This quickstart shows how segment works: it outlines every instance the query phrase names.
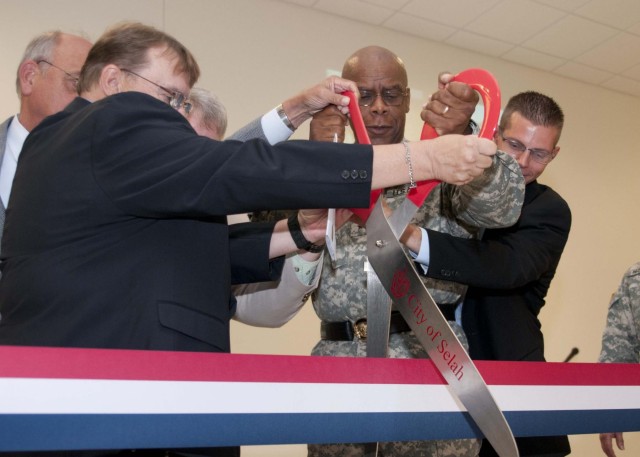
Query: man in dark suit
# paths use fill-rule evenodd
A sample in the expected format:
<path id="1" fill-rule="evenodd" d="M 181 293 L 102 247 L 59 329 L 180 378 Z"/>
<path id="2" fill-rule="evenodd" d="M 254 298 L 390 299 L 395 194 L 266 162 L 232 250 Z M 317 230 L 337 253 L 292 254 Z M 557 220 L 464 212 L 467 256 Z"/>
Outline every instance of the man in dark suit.
<path id="1" fill-rule="evenodd" d="M 297 219 L 288 224 L 227 226 L 226 214 L 269 208 L 365 207 L 372 189 L 409 182 L 403 145 L 379 146 L 348 145 L 307 142 L 286 142 L 273 146 L 261 140 L 219 142 L 197 135 L 183 115 L 185 96 L 199 77 L 199 68 L 190 52 L 170 35 L 141 24 L 122 24 L 107 31 L 92 47 L 79 78 L 77 98 L 61 112 L 47 118 L 34 129 L 24 144 L 10 201 L 3 240 L 3 277 L 0 283 L 0 344 L 194 351 L 229 351 L 229 321 L 235 304 L 229 284 L 271 279 L 279 273 L 281 262 L 268 259 L 297 248 L 311 249 L 311 234 L 324 232 L 314 224 L 296 227 Z M 468 182 L 491 165 L 496 146 L 486 141 L 451 135 L 431 141 L 409 143 L 415 180 L 439 179 L 459 185 Z M 347 104 L 339 93 L 346 89 L 357 90 L 354 83 L 331 77 L 325 88 L 326 103 Z M 279 114 L 295 127 L 305 120 L 304 114 L 285 111 Z M 203 455 L 233 455 L 237 450 L 200 450 Z"/>
<path id="2" fill-rule="evenodd" d="M 558 142 L 563 125 L 564 117 L 561 109 L 550 97 L 534 92 L 524 92 L 510 99 L 503 113 L 495 139 L 499 149 L 512 155 L 519 163 L 526 183 L 525 196 L 520 218 L 516 224 L 509 228 L 485 230 L 482 240 L 456 238 L 446 234 L 427 230 L 430 253 L 427 275 L 433 278 L 452 280 L 469 286 L 462 307 L 462 324 L 468 339 L 471 358 L 486 360 L 544 361 L 544 345 L 538 313 L 544 304 L 547 292 L 568 238 L 571 222 L 571 212 L 565 200 L 549 187 L 538 183 L 537 179 L 559 152 Z M 564 437 L 516 438 L 521 456 L 564 456 L 570 452 L 568 440 Z M 497 455 L 485 440 L 480 456 Z"/>
<path id="3" fill-rule="evenodd" d="M 82 37 L 57 31 L 53 31 L 40 34 L 32 39 L 27 46 L 16 72 L 16 88 L 20 101 L 20 112 L 0 124 L 0 238 L 4 226 L 5 212 L 11 192 L 16 167 L 23 143 L 30 131 L 46 117 L 61 110 L 77 96 L 76 86 L 78 75 L 92 44 Z"/>

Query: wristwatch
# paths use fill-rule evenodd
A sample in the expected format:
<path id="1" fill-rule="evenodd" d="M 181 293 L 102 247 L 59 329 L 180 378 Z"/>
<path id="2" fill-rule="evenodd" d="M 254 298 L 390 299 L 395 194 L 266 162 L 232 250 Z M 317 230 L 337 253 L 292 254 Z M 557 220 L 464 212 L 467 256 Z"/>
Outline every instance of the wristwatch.
<path id="1" fill-rule="evenodd" d="M 298 249 L 304 250 L 313 253 L 319 253 L 324 249 L 324 245 L 318 245 L 314 244 L 305 238 L 304 234 L 303 234 L 298 220 L 297 213 L 288 218 L 287 223 L 289 230 L 294 242 Z"/>

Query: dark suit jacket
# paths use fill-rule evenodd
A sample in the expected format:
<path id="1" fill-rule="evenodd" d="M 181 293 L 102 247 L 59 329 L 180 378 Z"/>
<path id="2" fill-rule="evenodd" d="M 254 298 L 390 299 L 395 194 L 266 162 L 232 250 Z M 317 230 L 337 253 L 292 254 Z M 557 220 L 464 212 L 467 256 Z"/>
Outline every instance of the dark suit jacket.
<path id="1" fill-rule="evenodd" d="M 525 197 L 520 218 L 516 224 L 510 228 L 485 230 L 482 240 L 465 240 L 429 230 L 430 258 L 428 276 L 439 279 L 452 280 L 469 285 L 462 310 L 462 323 L 469 342 L 470 356 L 474 359 L 491 360 L 544 361 L 544 341 L 538 316 L 567 240 L 571 223 L 571 214 L 567 203 L 552 189 L 534 181 L 526 186 Z M 528 451 L 521 448 L 521 455 L 566 455 L 564 448 L 568 451 L 568 443 L 564 437 L 558 440 L 550 437 L 544 446 L 542 438 L 529 439 L 537 449 Z"/>
<path id="2" fill-rule="evenodd" d="M 216 142 L 197 135 L 179 113 L 149 95 L 131 92 L 113 96 L 92 104 L 78 97 L 62 112 L 43 121 L 26 140 L 19 162 L 3 238 L 3 278 L 0 284 L 0 344 L 203 351 L 229 351 L 229 321 L 234 309 L 229 284 L 274 279 L 280 267 L 267 260 L 272 224 L 228 228 L 225 215 L 267 208 L 368 206 L 372 158 L 372 147 L 308 142 L 288 142 L 272 146 L 261 140 Z"/>

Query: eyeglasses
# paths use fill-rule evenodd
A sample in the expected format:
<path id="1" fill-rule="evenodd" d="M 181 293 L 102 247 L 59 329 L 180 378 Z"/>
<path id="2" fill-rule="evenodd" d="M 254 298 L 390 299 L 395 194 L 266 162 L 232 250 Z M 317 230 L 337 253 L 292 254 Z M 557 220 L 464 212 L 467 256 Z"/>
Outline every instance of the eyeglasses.
<path id="1" fill-rule="evenodd" d="M 400 106 L 407 94 L 407 90 L 393 89 L 385 89 L 379 93 L 374 91 L 363 89 L 359 89 L 360 95 L 359 102 L 359 106 L 364 107 L 371 106 L 376 100 L 379 95 L 387 106 Z"/>
<path id="2" fill-rule="evenodd" d="M 533 161 L 543 164 L 547 164 L 551 162 L 555 156 L 554 153 L 544 149 L 532 148 L 528 148 L 523 144 L 519 141 L 512 138 L 501 136 L 502 140 L 506 143 L 516 159 L 522 154 L 528 150 Z"/>
<path id="3" fill-rule="evenodd" d="M 130 70 L 126 69 L 121 69 L 121 71 L 127 72 L 144 80 L 154 85 L 162 90 L 168 94 L 168 104 L 173 108 L 177 110 L 183 107 L 185 113 L 189 114 L 192 108 L 192 104 L 188 101 L 187 101 L 185 96 L 181 93 L 177 91 L 173 91 L 162 86 Z"/>
<path id="4" fill-rule="evenodd" d="M 67 76 L 69 81 L 75 90 L 77 88 L 79 77 L 73 75 L 56 65 L 46 60 L 40 60 L 35 63 L 39 64 L 43 63 L 47 64 L 61 71 Z"/>
<path id="5" fill-rule="evenodd" d="M 190 114 L 193 108 L 193 104 L 189 100 L 185 100 L 182 104 L 184 110 L 187 115 Z"/>

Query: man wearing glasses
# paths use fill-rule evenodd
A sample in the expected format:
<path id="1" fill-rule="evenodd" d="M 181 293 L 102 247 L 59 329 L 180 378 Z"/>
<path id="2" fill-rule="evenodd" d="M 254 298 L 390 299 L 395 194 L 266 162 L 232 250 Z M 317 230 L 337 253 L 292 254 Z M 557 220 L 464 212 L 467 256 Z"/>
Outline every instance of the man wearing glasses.
<path id="1" fill-rule="evenodd" d="M 544 361 L 544 341 L 538 316 L 570 232 L 571 212 L 565 200 L 548 186 L 538 183 L 537 179 L 560 150 L 558 144 L 564 121 L 563 111 L 552 98 L 536 92 L 523 92 L 512 97 L 505 107 L 495 139 L 499 149 L 508 153 L 518 161 L 526 183 L 525 197 L 520 218 L 516 224 L 509 228 L 485 230 L 482 240 L 471 239 L 465 240 L 429 230 L 423 238 L 428 244 L 429 257 L 421 259 L 429 277 L 455 281 L 469 286 L 461 308 L 461 321 L 469 342 L 470 354 L 474 360 Z M 515 438 L 522 456 L 538 456 L 555 457 L 569 454 L 570 448 L 566 437 L 547 437 Z M 480 456 L 493 456 L 498 455 L 485 440 Z"/>
<path id="2" fill-rule="evenodd" d="M 18 159 L 24 142 L 29 132 L 34 128 L 46 117 L 60 111 L 77 96 L 78 75 L 91 46 L 90 41 L 78 36 L 55 31 L 42 34 L 34 38 L 27 46 L 17 71 L 16 88 L 20 101 L 20 112 L 0 125 L 0 199 L 2 204 L 0 208 L 0 238 L 4 227 L 5 209 L 8 204 Z"/>
<path id="3" fill-rule="evenodd" d="M 321 339 L 312 350 L 312 355 L 331 356 L 366 356 L 367 339 L 364 332 L 370 300 L 367 290 L 367 274 L 364 268 L 366 257 L 366 229 L 355 220 L 336 231 L 336 262 L 325 255 L 320 284 L 312 296 L 314 309 L 321 320 Z M 504 152 L 494 157 L 494 164 L 481 178 L 463 186 L 440 185 L 434 189 L 413 220 L 418 224 L 464 237 L 475 236 L 480 227 L 502 227 L 514 223 L 518 216 L 524 193 L 524 182 L 516 162 Z M 362 117 L 372 144 L 398 144 L 404 141 L 406 117 L 410 107 L 410 94 L 407 72 L 401 59 L 390 50 L 376 46 L 369 46 L 355 52 L 345 62 L 341 76 L 358 84 Z M 441 133 L 462 133 L 467 129 L 478 97 L 465 83 L 447 83 L 448 76 L 442 76 L 441 90 L 434 94 L 427 105 L 430 115 L 429 123 Z M 476 457 L 480 444 L 478 440 L 380 442 L 380 455 L 416 457 L 426 455 L 445 457 Z M 389 358 L 426 358 L 427 354 L 398 312 L 392 312 L 388 350 Z M 347 118 L 333 108 L 328 108 L 311 119 L 311 139 L 331 141 L 335 134 L 342 142 Z M 465 341 L 461 327 L 454 322 L 453 310 L 460 293 L 449 283 L 427 280 L 427 286 L 460 340 Z M 309 457 L 361 456 L 368 452 L 362 443 L 308 445 Z M 394 208 L 405 198 L 406 186 L 386 188 L 385 196 L 389 205 Z"/>
<path id="4" fill-rule="evenodd" d="M 376 146 L 283 142 L 273 146 L 260 140 L 219 142 L 197 135 L 184 116 L 185 98 L 201 73 L 195 58 L 180 42 L 160 30 L 137 23 L 123 23 L 108 29 L 90 50 L 79 78 L 77 96 L 63 111 L 42 121 L 26 140 L 17 169 L 4 235 L 3 277 L 0 283 L 0 344 L 229 352 L 229 320 L 235 309 L 230 284 L 272 279 L 279 274 L 283 259 L 269 260 L 297 248 L 312 252 L 318 247 L 312 243 L 325 237 L 323 221 L 283 221 L 279 224 L 228 226 L 226 215 L 267 207 L 360 207 L 369 205 L 371 189 L 410 182 L 403 145 Z M 496 147 L 487 140 L 450 135 L 433 140 L 409 143 L 415 180 L 440 179 L 457 184 L 469 182 L 490 166 Z M 358 91 L 354 83 L 333 76 L 320 85 L 319 110 L 331 102 L 346 108 L 349 99 L 339 94 L 345 90 Z M 309 105 L 283 112 L 294 128 L 310 116 Z"/>

